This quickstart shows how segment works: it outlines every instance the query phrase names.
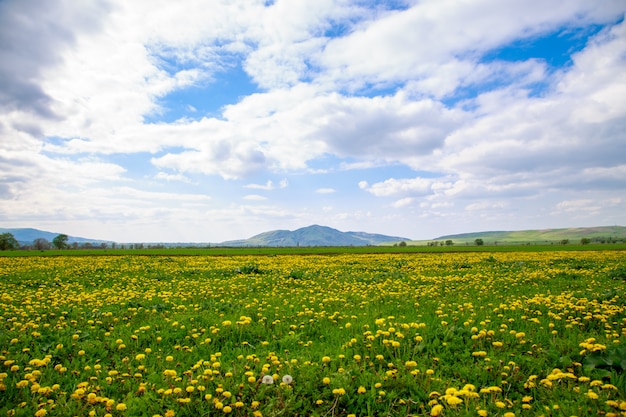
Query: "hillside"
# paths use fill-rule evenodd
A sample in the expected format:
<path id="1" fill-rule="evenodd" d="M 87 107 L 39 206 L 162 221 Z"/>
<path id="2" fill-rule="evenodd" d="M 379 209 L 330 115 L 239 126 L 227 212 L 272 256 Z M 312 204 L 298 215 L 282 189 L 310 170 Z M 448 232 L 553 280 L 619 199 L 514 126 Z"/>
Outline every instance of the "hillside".
<path id="1" fill-rule="evenodd" d="M 504 244 L 525 244 L 558 243 L 564 240 L 568 240 L 572 243 L 578 243 L 581 239 L 586 238 L 592 241 L 621 241 L 626 240 L 626 227 L 620 226 L 604 226 L 600 227 L 569 228 L 551 229 L 510 231 L 490 231 L 460 234 L 442 236 L 433 240 L 440 241 L 451 240 L 455 243 L 473 243 L 475 239 L 481 238 L 487 244 L 501 243 Z"/>
<path id="2" fill-rule="evenodd" d="M 35 239 L 42 238 L 50 242 L 61 233 L 50 232 L 32 228 L 0 228 L 0 233 L 11 233 L 20 244 L 21 245 L 31 245 Z M 84 238 L 80 237 L 68 236 L 68 243 L 87 243 L 98 244 L 108 242 L 101 240 Z"/>
<path id="3" fill-rule="evenodd" d="M 262 233 L 247 239 L 222 242 L 219 246 L 274 246 L 279 247 L 302 246 L 357 246 L 378 245 L 384 243 L 406 241 L 411 240 L 406 238 L 361 232 L 344 232 L 325 226 L 313 225 L 292 231 L 286 230 L 276 230 Z"/>

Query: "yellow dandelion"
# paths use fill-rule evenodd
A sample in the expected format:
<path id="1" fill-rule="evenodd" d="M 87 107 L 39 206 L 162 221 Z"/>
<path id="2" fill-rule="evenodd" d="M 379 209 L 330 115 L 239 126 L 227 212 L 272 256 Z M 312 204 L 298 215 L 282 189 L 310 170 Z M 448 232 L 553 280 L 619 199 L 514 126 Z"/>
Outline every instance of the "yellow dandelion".
<path id="1" fill-rule="evenodd" d="M 443 406 L 439 404 L 435 405 L 434 405 L 431 410 L 430 413 L 431 416 L 436 417 L 441 415 L 443 411 Z"/>

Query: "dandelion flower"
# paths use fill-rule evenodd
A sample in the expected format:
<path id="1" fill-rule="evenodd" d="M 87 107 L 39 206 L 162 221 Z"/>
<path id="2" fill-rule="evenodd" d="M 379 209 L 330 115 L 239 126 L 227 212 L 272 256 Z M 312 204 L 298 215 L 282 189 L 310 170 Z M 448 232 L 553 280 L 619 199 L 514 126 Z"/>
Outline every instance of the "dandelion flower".
<path id="1" fill-rule="evenodd" d="M 443 410 L 443 406 L 439 404 L 438 404 L 434 406 L 433 407 L 431 410 L 430 415 L 434 417 L 439 416 L 442 414 Z"/>
<path id="2" fill-rule="evenodd" d="M 287 374 L 283 376 L 282 381 L 284 384 L 289 385 L 293 382 L 293 377 L 290 375 Z"/>
<path id="3" fill-rule="evenodd" d="M 450 395 L 446 397 L 446 401 L 449 405 L 454 406 L 455 406 L 462 403 L 463 401 L 462 399 L 458 397 L 453 395 Z"/>
<path id="4" fill-rule="evenodd" d="M 274 380 L 272 376 L 270 375 L 264 375 L 261 382 L 264 384 L 269 385 L 274 384 Z"/>

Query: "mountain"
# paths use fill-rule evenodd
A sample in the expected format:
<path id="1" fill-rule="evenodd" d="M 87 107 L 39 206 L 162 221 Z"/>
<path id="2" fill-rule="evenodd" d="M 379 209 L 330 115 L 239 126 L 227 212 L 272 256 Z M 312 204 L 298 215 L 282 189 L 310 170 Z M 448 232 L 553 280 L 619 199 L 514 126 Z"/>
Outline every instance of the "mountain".
<path id="1" fill-rule="evenodd" d="M 222 242 L 219 246 L 273 246 L 277 247 L 302 246 L 357 246 L 378 245 L 384 243 L 406 241 L 411 240 L 406 238 L 361 232 L 344 232 L 325 226 L 313 225 L 292 231 L 286 230 L 276 230 L 262 233 L 247 239 Z"/>
<path id="2" fill-rule="evenodd" d="M 452 240 L 456 243 L 471 242 L 478 238 L 490 243 L 496 242 L 501 243 L 545 243 L 560 242 L 567 239 L 573 243 L 585 238 L 595 241 L 605 241 L 626 240 L 626 227 L 620 226 L 602 226 L 600 227 L 566 228 L 554 229 L 529 230 L 511 231 L 491 231 L 468 233 L 442 236 L 433 240 Z"/>
<path id="3" fill-rule="evenodd" d="M 0 233 L 11 233 L 20 244 L 21 245 L 31 245 L 35 239 L 42 238 L 50 242 L 61 233 L 56 233 L 30 228 L 0 228 Z M 69 236 L 68 237 L 68 243 L 93 243 L 91 244 L 109 243 L 108 241 Z"/>

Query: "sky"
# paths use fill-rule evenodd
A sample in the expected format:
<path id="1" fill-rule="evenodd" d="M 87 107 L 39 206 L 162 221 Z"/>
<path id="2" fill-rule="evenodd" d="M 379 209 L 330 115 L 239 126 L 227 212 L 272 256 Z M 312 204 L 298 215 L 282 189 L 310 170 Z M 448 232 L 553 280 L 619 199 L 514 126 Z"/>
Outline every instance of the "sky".
<path id="1" fill-rule="evenodd" d="M 76 236 L 123 242 L 219 242 L 250 237 L 261 232 L 319 224 L 345 231 L 362 231 L 424 240 L 464 232 L 626 225 L 626 2 L 622 0 L 377 0 L 83 0 L 0 0 L 0 228 L 30 227 Z"/>

